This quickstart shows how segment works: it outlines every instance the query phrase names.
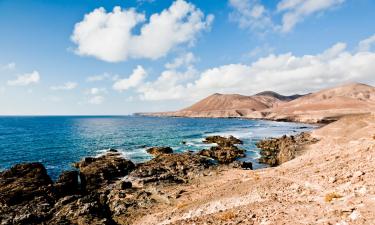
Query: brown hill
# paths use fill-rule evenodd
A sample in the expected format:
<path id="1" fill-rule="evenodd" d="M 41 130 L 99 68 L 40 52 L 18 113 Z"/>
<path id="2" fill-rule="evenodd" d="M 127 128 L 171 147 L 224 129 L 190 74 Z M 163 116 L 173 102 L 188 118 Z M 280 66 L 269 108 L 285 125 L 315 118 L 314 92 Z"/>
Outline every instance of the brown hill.
<path id="1" fill-rule="evenodd" d="M 272 97 L 268 97 L 264 99 L 256 98 L 250 96 L 246 96 L 237 94 L 220 94 L 216 93 L 196 103 L 189 107 L 180 111 L 202 112 L 202 111 L 225 110 L 234 110 L 249 109 L 253 111 L 257 111 L 262 110 L 268 108 L 278 101 L 278 99 Z"/>
<path id="2" fill-rule="evenodd" d="M 145 114 L 147 115 L 160 116 L 195 117 L 211 117 L 215 118 L 222 117 L 237 117 L 253 119 L 264 119 L 313 123 L 334 121 L 343 116 L 348 115 L 363 114 L 375 111 L 375 88 L 371 86 L 359 83 L 352 83 L 341 86 L 327 89 L 314 93 L 302 96 L 300 95 L 284 96 L 274 92 L 268 91 L 262 92 L 252 96 L 247 96 L 235 94 L 214 94 L 200 101 L 189 107 L 179 111 L 174 112 Z"/>
<path id="3" fill-rule="evenodd" d="M 246 96 L 237 94 L 220 94 L 216 93 L 196 103 L 191 106 L 176 112 L 159 113 L 151 114 L 158 116 L 167 116 L 190 117 L 211 117 L 215 118 L 226 117 L 241 117 L 258 114 L 261 111 L 275 106 L 279 104 L 283 101 L 275 97 L 267 95 Z"/>
<path id="4" fill-rule="evenodd" d="M 298 121 L 303 122 L 323 122 L 337 119 L 345 115 L 360 114 L 374 111 L 375 107 L 375 88 L 368 85 L 357 83 L 352 83 L 336 87 L 327 89 L 311 94 L 302 97 L 292 101 L 280 104 L 266 111 L 269 113 L 267 117 L 269 119 Z"/>

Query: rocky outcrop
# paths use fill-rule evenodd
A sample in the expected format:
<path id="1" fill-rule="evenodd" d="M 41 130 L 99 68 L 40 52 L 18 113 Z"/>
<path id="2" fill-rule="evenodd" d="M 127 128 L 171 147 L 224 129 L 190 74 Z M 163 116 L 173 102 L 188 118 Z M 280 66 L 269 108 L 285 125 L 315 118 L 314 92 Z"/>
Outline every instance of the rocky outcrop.
<path id="1" fill-rule="evenodd" d="M 260 141 L 255 145 L 262 150 L 260 151 L 261 157 L 258 161 L 261 163 L 269 164 L 271 166 L 276 166 L 288 161 L 296 157 L 296 156 L 305 146 L 309 144 L 316 143 L 318 140 L 314 138 L 311 138 L 310 134 L 304 132 L 300 134 L 295 136 L 287 136 L 285 135 L 280 138 L 273 138 Z"/>
<path id="2" fill-rule="evenodd" d="M 63 172 L 54 184 L 49 177 L 44 166 L 39 163 L 31 163 L 19 164 L 5 171 L 0 173 L 0 220 L 2 225 L 21 224 L 29 225 L 38 224 L 115 224 L 112 220 L 111 212 L 108 206 L 107 197 L 109 191 L 106 189 L 116 182 L 118 178 L 126 175 L 136 167 L 132 162 L 121 157 L 119 153 L 110 150 L 106 155 L 96 158 L 89 157 L 75 164 L 79 171 L 67 171 Z M 122 188 L 131 187 L 128 183 L 120 185 Z"/>
<path id="3" fill-rule="evenodd" d="M 1 224 L 36 224 L 47 219 L 48 218 L 50 209 L 53 205 L 54 199 L 54 195 L 52 187 L 52 182 L 46 171 L 45 167 L 39 163 L 27 163 L 15 165 L 10 169 L 0 173 L 0 218 Z"/>
<path id="4" fill-rule="evenodd" d="M 146 152 L 155 156 L 162 154 L 169 154 L 173 153 L 173 149 L 170 147 L 154 147 L 147 149 Z"/>
<path id="5" fill-rule="evenodd" d="M 215 143 L 220 146 L 232 146 L 236 144 L 243 144 L 243 142 L 239 139 L 238 139 L 233 136 L 226 137 L 218 136 L 207 136 L 203 142 L 204 143 Z"/>
<path id="6" fill-rule="evenodd" d="M 81 188 L 79 182 L 79 172 L 77 171 L 64 171 L 59 177 L 58 179 L 54 185 L 54 190 L 56 194 L 59 197 L 63 197 L 67 195 L 78 194 L 81 190 Z"/>
<path id="7" fill-rule="evenodd" d="M 183 153 L 179 154 L 164 154 L 160 155 L 153 159 L 147 162 L 139 164 L 135 170 L 131 174 L 131 176 L 141 178 L 144 183 L 165 181 L 170 182 L 175 182 L 179 183 L 183 182 L 187 182 L 189 178 L 190 178 L 212 165 L 211 160 L 201 157 L 198 155 L 190 153 Z"/>
<path id="8" fill-rule="evenodd" d="M 246 156 L 245 155 L 245 150 L 240 149 L 236 146 L 232 145 L 234 146 L 214 146 L 209 149 L 202 150 L 198 153 L 199 155 L 209 157 L 214 159 L 218 161 L 218 163 L 223 164 L 228 164 L 236 160 L 237 158 Z"/>
<path id="9" fill-rule="evenodd" d="M 80 170 L 80 177 L 82 188 L 86 191 L 90 191 L 95 190 L 103 186 L 108 184 L 119 177 L 125 176 L 131 172 L 135 167 L 134 163 L 121 157 L 119 153 L 115 152 L 110 152 L 106 154 L 97 158 L 89 157 L 86 158 L 80 162 L 74 164 L 74 166 Z"/>
<path id="10" fill-rule="evenodd" d="M 27 163 L 25 164 L 20 164 L 16 165 L 8 170 L 0 173 L 0 201 L 2 204 L 13 205 L 17 204 L 33 199 L 34 197 L 45 196 L 46 194 L 50 194 L 51 190 L 52 181 L 48 175 L 44 166 L 40 163 Z"/>
<path id="11" fill-rule="evenodd" d="M 95 224 L 102 225 L 131 224 L 141 216 L 145 216 L 158 204 L 170 204 L 171 200 L 181 197 L 182 192 L 176 191 L 173 185 L 181 183 L 185 184 L 200 176 L 206 176 L 219 167 L 211 158 L 215 159 L 220 163 L 228 164 L 245 152 L 235 145 L 243 142 L 231 136 L 227 138 L 216 136 L 205 139 L 207 143 L 217 143 L 205 153 L 198 154 L 191 152 L 175 154 L 168 153 L 173 149 L 168 147 L 154 148 L 148 152 L 155 154 L 155 158 L 147 162 L 136 165 L 125 159 L 115 149 L 110 149 L 106 154 L 99 157 L 87 157 L 74 165 L 78 170 L 64 171 L 54 184 L 41 163 L 20 164 L 0 173 L 0 220 L 2 225 L 19 224 L 23 225 L 44 224 L 58 225 L 65 224 L 75 224 L 82 225 Z M 245 169 L 251 169 L 251 163 L 236 163 L 233 167 Z"/>
<path id="12" fill-rule="evenodd" d="M 212 158 L 218 161 L 218 163 L 223 164 L 228 164 L 236 160 L 237 158 L 246 156 L 245 155 L 245 150 L 240 149 L 235 145 L 238 144 L 242 144 L 244 143 L 240 140 L 232 136 L 227 137 L 215 136 L 210 136 L 205 138 L 204 143 L 213 143 L 217 144 L 217 146 L 213 146 L 208 149 L 201 150 L 198 154 L 202 156 L 204 156 Z"/>

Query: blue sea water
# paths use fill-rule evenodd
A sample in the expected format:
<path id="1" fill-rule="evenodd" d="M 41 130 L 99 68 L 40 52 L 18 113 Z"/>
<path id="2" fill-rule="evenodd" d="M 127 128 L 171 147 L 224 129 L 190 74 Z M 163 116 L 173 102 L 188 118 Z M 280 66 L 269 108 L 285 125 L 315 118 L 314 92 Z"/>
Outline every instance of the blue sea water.
<path id="1" fill-rule="evenodd" d="M 260 154 L 254 143 L 263 138 L 280 136 L 284 134 L 292 134 L 310 130 L 314 127 L 310 125 L 291 123 L 253 120 L 231 119 L 175 118 L 166 118 L 131 116 L 56 116 L 34 117 L 26 117 L 0 117 L 0 171 L 8 168 L 17 163 L 26 162 L 40 162 L 44 164 L 52 178 L 56 179 L 63 170 L 72 169 L 71 164 L 87 156 L 96 156 L 111 148 L 119 149 L 125 157 L 135 162 L 141 162 L 153 158 L 145 151 L 147 147 L 158 146 L 171 146 L 175 152 L 181 152 L 189 150 L 197 151 L 210 146 L 202 143 L 203 137 L 211 135 L 233 135 L 244 141 L 242 148 L 247 149 L 247 156 L 244 160 L 252 160 L 256 168 L 263 167 L 256 162 Z"/>

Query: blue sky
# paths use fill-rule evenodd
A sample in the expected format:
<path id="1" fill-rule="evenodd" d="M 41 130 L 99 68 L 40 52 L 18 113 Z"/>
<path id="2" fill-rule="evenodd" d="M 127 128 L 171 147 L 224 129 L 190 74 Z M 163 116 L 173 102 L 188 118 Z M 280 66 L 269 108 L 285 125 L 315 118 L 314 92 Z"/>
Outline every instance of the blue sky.
<path id="1" fill-rule="evenodd" d="M 329 0 L 325 1 L 307 0 L 207 0 L 203 1 L 137 0 L 102 1 L 98 0 L 33 0 L 0 0 L 0 105 L 0 114 L 5 115 L 126 114 L 142 111 L 161 111 L 178 109 L 215 92 L 228 93 L 252 94 L 265 90 L 274 90 L 283 94 L 304 93 L 353 81 L 375 84 L 375 0 Z"/>

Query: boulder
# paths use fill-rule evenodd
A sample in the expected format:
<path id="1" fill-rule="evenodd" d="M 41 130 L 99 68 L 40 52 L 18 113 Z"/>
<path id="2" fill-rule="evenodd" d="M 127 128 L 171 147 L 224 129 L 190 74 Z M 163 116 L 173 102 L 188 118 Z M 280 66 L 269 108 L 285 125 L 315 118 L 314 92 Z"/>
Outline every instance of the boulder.
<path id="1" fill-rule="evenodd" d="M 146 150 L 149 154 L 151 154 L 155 156 L 162 154 L 169 154 L 173 153 L 173 149 L 169 147 L 153 147 Z"/>
<path id="2" fill-rule="evenodd" d="M 209 149 L 202 150 L 198 153 L 199 155 L 209 157 L 214 159 L 218 161 L 218 163 L 223 164 L 228 164 L 236 160 L 237 158 L 246 156 L 245 155 L 245 150 L 240 149 L 236 146 L 232 145 L 233 146 L 214 146 Z"/>
<path id="3" fill-rule="evenodd" d="M 48 175 L 44 166 L 40 163 L 26 163 L 24 164 L 18 164 L 7 170 L 0 173 L 0 202 L 8 205 L 12 205 L 17 204 L 34 199 L 36 197 L 40 196 L 44 196 L 50 193 L 50 185 L 52 185 L 52 180 Z"/>
<path id="4" fill-rule="evenodd" d="M 18 164 L 0 173 L 0 218 L 1 224 L 38 224 L 40 223 L 50 216 L 50 211 L 54 203 L 54 195 L 52 191 L 52 182 L 46 171 L 45 167 L 40 163 L 27 163 L 23 164 Z"/>
<path id="5" fill-rule="evenodd" d="M 237 144 L 243 144 L 243 142 L 239 139 L 238 139 L 233 136 L 226 137 L 218 136 L 207 136 L 203 142 L 204 143 L 215 143 L 219 146 L 224 146 L 222 147 L 231 146 Z"/>
<path id="6" fill-rule="evenodd" d="M 235 161 L 230 165 L 234 168 L 249 170 L 252 170 L 253 169 L 252 164 L 252 162 L 248 161 Z"/>
<path id="7" fill-rule="evenodd" d="M 58 179 L 54 185 L 54 189 L 56 194 L 58 197 L 62 197 L 68 195 L 77 194 L 80 190 L 79 177 L 79 173 L 80 172 L 72 170 L 74 171 L 65 171 L 61 173 Z"/>
<path id="8" fill-rule="evenodd" d="M 75 167 L 79 169 L 80 173 L 81 184 L 82 188 L 86 191 L 92 191 L 97 189 L 105 185 L 110 183 L 120 177 L 126 176 L 128 174 L 135 168 L 135 165 L 129 160 L 122 158 L 119 153 L 110 152 L 102 156 L 96 158 L 88 157 L 84 159 L 80 162 L 74 164 Z"/>
<path id="9" fill-rule="evenodd" d="M 260 157 L 259 162 L 262 163 L 267 164 L 271 166 L 276 166 L 295 158 L 302 149 L 307 145 L 315 143 L 319 140 L 311 137 L 309 133 L 302 132 L 301 134 L 294 136 L 293 135 L 289 136 L 285 135 L 279 138 L 273 138 L 260 141 L 255 145 L 260 149 L 261 159 Z"/>

